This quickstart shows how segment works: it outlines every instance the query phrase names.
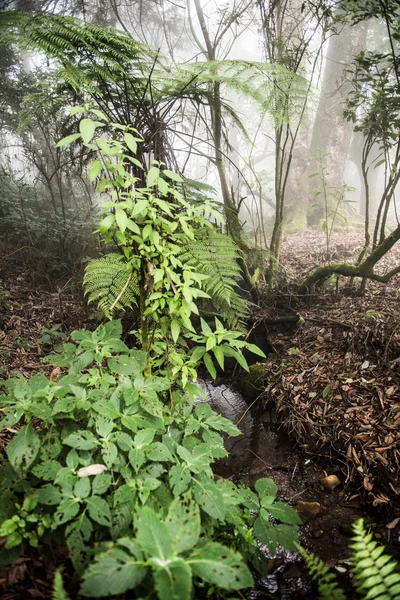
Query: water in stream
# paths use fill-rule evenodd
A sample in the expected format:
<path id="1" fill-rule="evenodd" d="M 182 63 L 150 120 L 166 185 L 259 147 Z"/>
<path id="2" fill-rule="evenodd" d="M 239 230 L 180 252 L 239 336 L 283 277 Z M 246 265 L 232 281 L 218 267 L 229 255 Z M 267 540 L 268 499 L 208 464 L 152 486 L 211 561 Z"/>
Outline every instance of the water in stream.
<path id="1" fill-rule="evenodd" d="M 223 477 L 252 486 L 261 477 L 271 477 L 279 488 L 280 499 L 294 504 L 301 503 L 306 513 L 302 518 L 305 524 L 301 529 L 301 541 L 303 546 L 311 550 L 329 564 L 339 568 L 338 575 L 347 570 L 348 547 L 352 523 L 364 515 L 358 506 L 350 506 L 341 487 L 333 491 L 326 491 L 319 481 L 328 474 L 313 461 L 301 456 L 288 436 L 277 427 L 273 411 L 258 415 L 252 413 L 242 395 L 226 384 L 215 386 L 208 382 L 203 382 L 202 386 L 213 409 L 237 424 L 242 432 L 240 437 L 226 439 L 226 446 L 230 453 L 228 458 L 216 465 L 216 473 Z M 259 581 L 251 596 L 251 600 L 262 598 L 278 598 L 282 600 L 311 599 L 316 597 L 305 571 L 301 558 L 298 554 L 280 549 L 275 557 L 269 560 L 270 574 L 266 579 Z"/>

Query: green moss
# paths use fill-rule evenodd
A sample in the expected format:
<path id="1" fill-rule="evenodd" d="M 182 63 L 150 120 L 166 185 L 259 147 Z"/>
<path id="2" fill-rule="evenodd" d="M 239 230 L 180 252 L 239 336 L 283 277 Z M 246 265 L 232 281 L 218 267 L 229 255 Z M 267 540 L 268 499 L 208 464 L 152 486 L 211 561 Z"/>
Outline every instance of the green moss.
<path id="1" fill-rule="evenodd" d="M 264 392 L 267 384 L 267 376 L 264 363 L 257 363 L 249 366 L 249 372 L 244 375 L 241 382 L 241 392 L 245 399 L 253 400 L 263 392 Z"/>

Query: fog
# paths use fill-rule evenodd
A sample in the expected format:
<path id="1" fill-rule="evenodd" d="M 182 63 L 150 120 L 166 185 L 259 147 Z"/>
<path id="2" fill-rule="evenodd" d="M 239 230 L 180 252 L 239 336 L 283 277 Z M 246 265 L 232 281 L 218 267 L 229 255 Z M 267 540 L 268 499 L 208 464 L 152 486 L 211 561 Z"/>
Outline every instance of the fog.
<path id="1" fill-rule="evenodd" d="M 373 228 L 377 213 L 383 230 L 397 225 L 399 145 L 396 136 L 396 107 L 388 100 L 398 77 L 393 59 L 399 43 L 382 17 L 358 19 L 348 15 L 345 2 L 253 2 L 245 0 L 135 1 L 102 0 L 95 2 L 28 1 L 2 2 L 2 10 L 27 10 L 34 14 L 45 12 L 59 16 L 72 16 L 101 27 L 109 27 L 128 33 L 151 49 L 153 57 L 147 59 L 149 83 L 146 91 L 154 101 L 154 116 L 162 130 L 162 152 L 157 154 L 154 143 L 143 159 L 149 168 L 153 160 L 163 160 L 186 177 L 213 187 L 207 192 L 219 202 L 237 212 L 240 225 L 253 245 L 268 248 L 278 227 L 280 236 L 309 227 L 339 227 Z M 2 29 L 5 43 L 1 66 L 5 85 L 1 96 L 2 128 L 2 186 L 16 194 L 33 187 L 43 213 L 54 211 L 54 217 L 66 219 L 66 207 L 75 225 L 84 216 L 72 217 L 76 206 L 101 203 L 101 198 L 88 185 L 83 162 L 67 172 L 53 148 L 66 127 L 55 115 L 67 115 L 69 105 L 94 100 L 91 91 L 63 89 L 66 104 L 62 107 L 55 97 L 62 78 L 63 59 L 31 44 L 7 38 L 7 24 Z M 14 206 L 3 192 L 2 219 L 9 224 L 14 218 L 23 219 L 23 202 L 17 217 Z M 372 60 L 368 68 L 363 58 L 378 51 L 382 54 L 379 64 Z M 119 120 L 123 111 L 114 107 L 114 117 Z M 232 229 L 227 216 L 226 228 Z"/>

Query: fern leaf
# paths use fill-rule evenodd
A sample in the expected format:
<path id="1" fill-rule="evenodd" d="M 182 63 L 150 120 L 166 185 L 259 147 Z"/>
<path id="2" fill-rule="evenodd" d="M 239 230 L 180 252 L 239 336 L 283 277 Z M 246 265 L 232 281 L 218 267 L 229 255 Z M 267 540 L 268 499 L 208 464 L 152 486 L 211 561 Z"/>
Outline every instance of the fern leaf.
<path id="1" fill-rule="evenodd" d="M 54 582 L 53 587 L 53 591 L 52 600 L 70 600 L 70 599 L 64 587 L 63 580 L 60 570 L 57 570 L 55 574 Z"/>
<path id="2" fill-rule="evenodd" d="M 204 290 L 210 295 L 212 303 L 232 328 L 240 324 L 248 316 L 251 304 L 239 295 L 237 288 L 238 281 L 241 277 L 241 270 L 238 263 L 241 253 L 229 235 L 219 233 L 216 229 L 205 228 L 196 232 L 196 237 L 186 249 L 182 257 L 182 261 L 195 268 L 197 272 L 209 276 L 204 282 Z"/>
<path id="3" fill-rule="evenodd" d="M 301 112 L 300 108 L 307 99 L 309 95 L 308 85 L 306 79 L 276 63 L 272 63 L 238 60 L 223 60 L 180 64 L 172 70 L 163 72 L 157 70 L 154 80 L 159 80 L 160 94 L 164 96 L 179 97 L 209 96 L 209 85 L 218 83 L 227 87 L 232 91 L 248 98 L 256 103 L 262 111 L 267 111 L 273 117 L 276 122 L 286 122 L 290 116 Z M 240 120 L 236 115 L 235 119 L 239 124 Z"/>
<path id="4" fill-rule="evenodd" d="M 99 309 L 103 311 L 107 316 L 111 316 L 114 309 L 118 309 L 125 310 L 137 304 L 138 287 L 136 278 L 132 276 L 132 272 L 131 267 L 127 264 L 122 256 L 115 254 L 109 254 L 98 259 L 92 260 L 86 267 L 83 285 L 89 302 L 97 302 Z"/>
<path id="5" fill-rule="evenodd" d="M 318 598 L 321 600 L 346 600 L 345 596 L 338 584 L 336 576 L 322 560 L 313 553 L 308 554 L 304 548 L 300 548 L 299 550 L 305 561 L 310 573 L 311 579 L 317 582 L 318 586 Z"/>
<path id="6" fill-rule="evenodd" d="M 353 526 L 354 534 L 352 547 L 353 551 L 352 557 L 353 569 L 356 580 L 356 587 L 359 594 L 366 600 L 399 600 L 400 596 L 400 576 L 399 565 L 395 559 L 384 553 L 384 547 L 373 540 L 372 534 L 366 532 L 363 520 L 359 519 Z"/>

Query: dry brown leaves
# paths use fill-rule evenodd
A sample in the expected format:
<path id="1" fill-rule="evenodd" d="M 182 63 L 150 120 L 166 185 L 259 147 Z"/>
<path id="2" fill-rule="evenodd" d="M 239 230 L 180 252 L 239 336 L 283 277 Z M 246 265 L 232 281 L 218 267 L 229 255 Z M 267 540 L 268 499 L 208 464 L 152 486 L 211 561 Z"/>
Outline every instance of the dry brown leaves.
<path id="1" fill-rule="evenodd" d="M 398 280 L 385 287 L 379 284 L 371 284 L 365 297 L 336 297 L 332 291 L 311 302 L 300 298 L 296 307 L 305 321 L 300 328 L 285 331 L 270 329 L 272 341 L 279 353 L 279 363 L 275 360 L 268 363 L 270 398 L 275 400 L 281 418 L 289 432 L 311 452 L 330 457 L 340 464 L 347 483 L 355 484 L 377 506 L 391 502 L 399 508 L 400 475 L 400 298 Z M 310 270 L 310 262 L 324 252 L 322 234 L 309 231 L 290 236 L 283 249 L 283 255 L 288 265 L 299 274 Z M 355 235 L 339 236 L 335 234 L 336 260 L 346 260 L 357 255 L 360 240 Z M 384 270 L 400 263 L 400 249 L 395 248 L 385 260 Z M 300 354 L 291 355 L 290 347 L 298 347 Z"/>

